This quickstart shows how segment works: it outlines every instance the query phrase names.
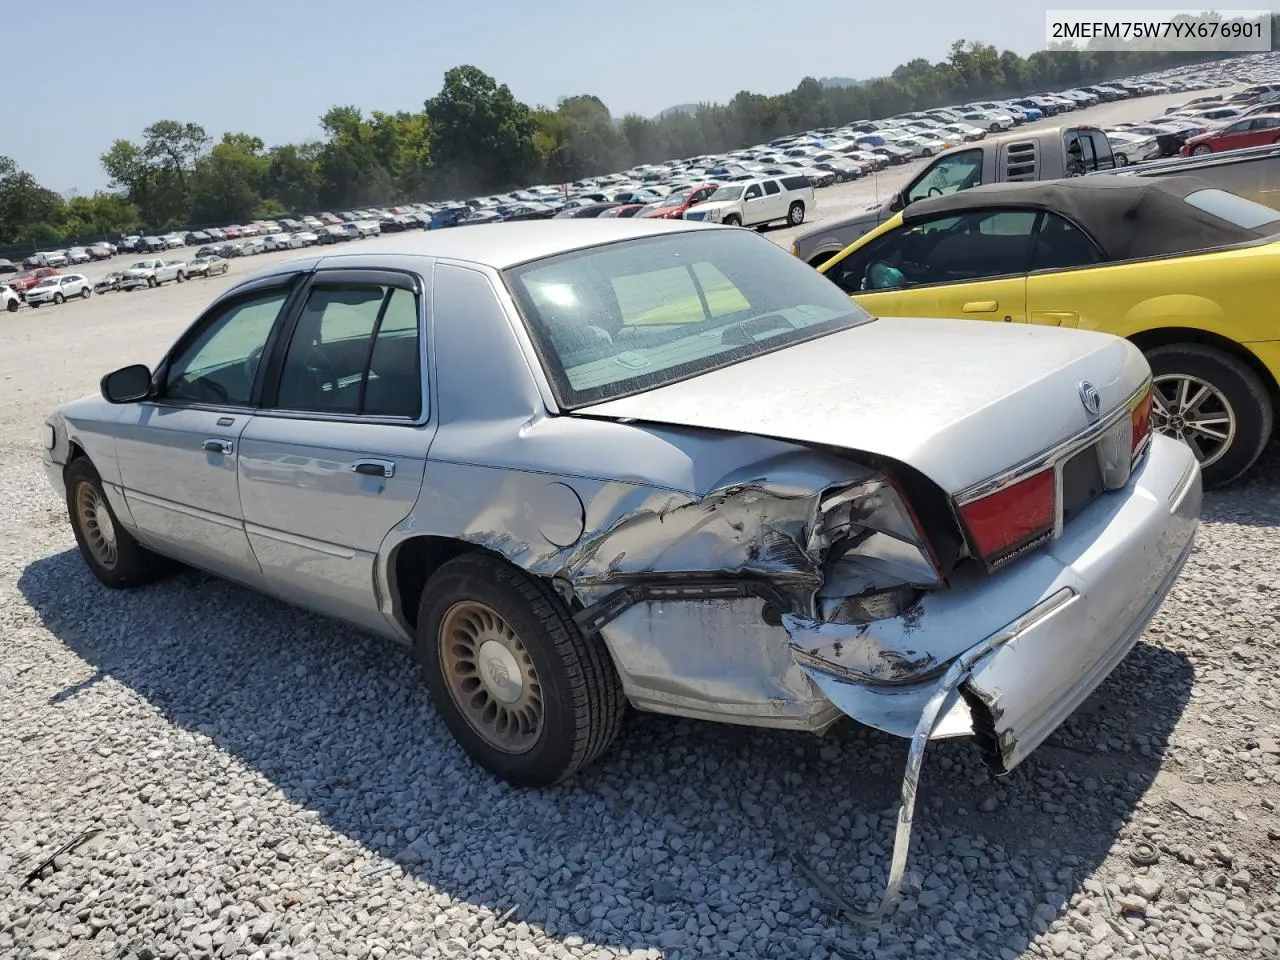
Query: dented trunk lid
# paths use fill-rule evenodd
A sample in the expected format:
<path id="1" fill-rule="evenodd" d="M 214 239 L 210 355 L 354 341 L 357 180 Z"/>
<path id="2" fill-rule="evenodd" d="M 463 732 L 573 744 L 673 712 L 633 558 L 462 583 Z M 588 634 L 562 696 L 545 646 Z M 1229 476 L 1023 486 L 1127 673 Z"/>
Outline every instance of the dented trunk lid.
<path id="1" fill-rule="evenodd" d="M 1102 415 L 1124 403 L 1150 373 L 1141 351 L 1123 339 L 1100 333 L 1017 324 L 918 318 L 879 318 L 874 321 L 634 395 L 581 408 L 575 414 L 744 433 L 846 449 L 891 458 L 916 468 L 952 496 L 1086 430 L 1093 420 L 1080 399 L 1080 382 L 1089 381 L 1100 394 Z"/>

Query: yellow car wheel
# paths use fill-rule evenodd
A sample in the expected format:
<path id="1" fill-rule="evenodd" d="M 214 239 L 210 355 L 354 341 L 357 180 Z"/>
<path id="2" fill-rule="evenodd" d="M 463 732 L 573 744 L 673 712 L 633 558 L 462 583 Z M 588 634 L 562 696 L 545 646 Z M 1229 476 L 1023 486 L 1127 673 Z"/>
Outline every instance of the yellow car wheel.
<path id="1" fill-rule="evenodd" d="M 1222 349 L 1195 343 L 1180 343 L 1153 348 L 1146 355 L 1153 372 L 1154 391 L 1152 417 L 1153 429 L 1188 443 L 1200 461 L 1205 487 L 1221 486 L 1239 477 L 1259 458 L 1272 433 L 1275 418 L 1269 392 L 1258 374 L 1241 360 Z"/>

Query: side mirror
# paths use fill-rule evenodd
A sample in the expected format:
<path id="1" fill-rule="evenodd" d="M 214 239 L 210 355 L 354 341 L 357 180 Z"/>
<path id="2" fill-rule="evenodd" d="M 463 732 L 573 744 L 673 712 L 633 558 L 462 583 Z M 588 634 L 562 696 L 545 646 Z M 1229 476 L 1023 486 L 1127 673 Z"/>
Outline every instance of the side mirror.
<path id="1" fill-rule="evenodd" d="M 892 195 L 889 202 L 889 210 L 896 213 L 905 208 L 906 200 L 905 191 L 899 190 Z"/>
<path id="2" fill-rule="evenodd" d="M 152 374 L 149 368 L 143 364 L 135 364 L 114 371 L 101 378 L 100 389 L 103 397 L 108 403 L 119 404 L 135 402 L 145 399 L 151 394 Z"/>

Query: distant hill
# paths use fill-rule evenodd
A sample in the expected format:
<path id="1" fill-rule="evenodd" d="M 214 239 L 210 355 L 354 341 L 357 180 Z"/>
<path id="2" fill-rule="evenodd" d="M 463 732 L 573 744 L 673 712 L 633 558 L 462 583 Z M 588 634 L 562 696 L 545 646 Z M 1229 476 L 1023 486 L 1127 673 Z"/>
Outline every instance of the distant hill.
<path id="1" fill-rule="evenodd" d="M 818 80 L 819 84 L 825 88 L 839 88 L 864 85 L 867 81 L 844 77 L 825 77 Z"/>
<path id="2" fill-rule="evenodd" d="M 692 116 L 696 115 L 699 108 L 699 104 L 681 104 L 662 110 L 653 120 L 660 120 L 672 115 L 679 113 L 683 113 Z"/>

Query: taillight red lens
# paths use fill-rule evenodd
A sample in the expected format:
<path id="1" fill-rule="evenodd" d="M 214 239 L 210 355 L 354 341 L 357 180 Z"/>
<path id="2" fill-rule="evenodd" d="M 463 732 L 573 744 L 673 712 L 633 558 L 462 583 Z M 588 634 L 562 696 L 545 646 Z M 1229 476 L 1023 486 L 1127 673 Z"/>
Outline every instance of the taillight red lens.
<path id="1" fill-rule="evenodd" d="M 1021 548 L 1052 532 L 1055 518 L 1055 485 L 1053 469 L 1047 469 L 997 492 L 962 506 L 960 510 L 972 546 L 988 566 L 995 566 L 1008 559 Z"/>
<path id="2" fill-rule="evenodd" d="M 1136 453 L 1150 434 L 1153 397 L 1152 388 L 1148 387 L 1138 399 L 1131 411 L 1132 435 L 1131 454 Z"/>

